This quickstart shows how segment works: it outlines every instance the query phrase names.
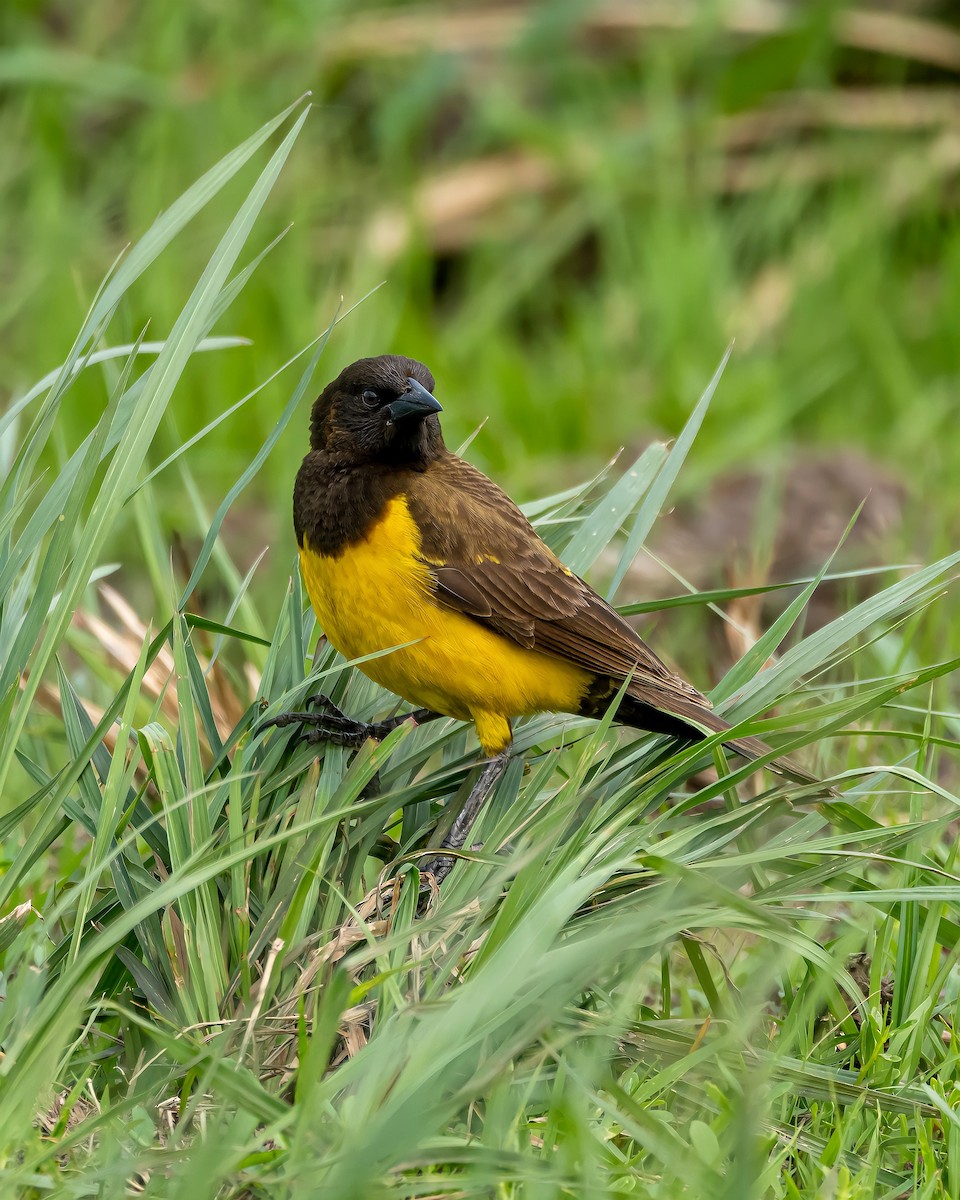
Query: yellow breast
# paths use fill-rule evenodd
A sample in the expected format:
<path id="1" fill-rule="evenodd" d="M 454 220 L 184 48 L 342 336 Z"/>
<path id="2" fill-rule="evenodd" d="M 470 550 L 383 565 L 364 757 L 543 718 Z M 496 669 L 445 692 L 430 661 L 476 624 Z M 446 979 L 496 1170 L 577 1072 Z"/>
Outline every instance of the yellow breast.
<path id="1" fill-rule="evenodd" d="M 365 537 L 335 557 L 316 554 L 306 541 L 300 552 L 301 568 L 312 606 L 329 641 L 350 660 L 381 651 L 390 651 L 359 668 L 380 685 L 412 703 L 463 720 L 474 720 L 485 754 L 494 755 L 509 746 L 509 718 L 538 711 L 576 711 L 593 676 L 573 664 L 522 647 L 468 617 L 441 607 L 434 599 L 429 565 L 420 558 L 420 537 L 404 496 L 394 497 Z"/>

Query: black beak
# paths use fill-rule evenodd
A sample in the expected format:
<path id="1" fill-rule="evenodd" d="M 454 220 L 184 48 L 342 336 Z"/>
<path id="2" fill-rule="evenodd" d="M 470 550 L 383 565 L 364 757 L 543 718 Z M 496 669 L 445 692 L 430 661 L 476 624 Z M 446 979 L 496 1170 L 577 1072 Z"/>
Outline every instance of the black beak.
<path id="1" fill-rule="evenodd" d="M 424 417 L 433 413 L 438 413 L 442 411 L 442 407 L 432 394 L 414 379 L 407 377 L 408 391 L 402 395 L 395 401 L 385 408 L 393 422 L 412 417 Z"/>

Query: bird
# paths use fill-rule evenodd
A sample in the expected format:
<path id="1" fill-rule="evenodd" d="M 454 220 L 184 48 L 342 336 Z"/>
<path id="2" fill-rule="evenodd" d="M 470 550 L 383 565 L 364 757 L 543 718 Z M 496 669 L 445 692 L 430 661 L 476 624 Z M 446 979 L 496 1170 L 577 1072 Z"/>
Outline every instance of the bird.
<path id="1" fill-rule="evenodd" d="M 440 849 L 459 850 L 477 813 L 506 767 L 516 718 L 548 710 L 601 718 L 622 690 L 615 716 L 617 723 L 691 742 L 730 728 L 700 691 L 668 667 L 615 609 L 553 553 L 509 496 L 492 479 L 445 447 L 434 377 L 423 363 L 401 355 L 382 355 L 353 362 L 322 390 L 310 412 L 310 446 L 294 482 L 293 515 L 303 581 L 320 627 L 332 646 L 378 684 L 416 707 L 414 712 L 376 723 L 354 722 L 323 697 L 315 710 L 282 715 L 267 724 L 310 724 L 309 738 L 357 746 L 368 736 L 381 737 L 409 716 L 419 722 L 441 716 L 472 722 L 487 763 Z M 732 736 L 723 744 L 751 760 L 773 752 L 756 736 Z M 782 759 L 769 764 L 802 783 L 815 778 Z M 446 874 L 455 858 L 444 854 L 437 871 Z"/>

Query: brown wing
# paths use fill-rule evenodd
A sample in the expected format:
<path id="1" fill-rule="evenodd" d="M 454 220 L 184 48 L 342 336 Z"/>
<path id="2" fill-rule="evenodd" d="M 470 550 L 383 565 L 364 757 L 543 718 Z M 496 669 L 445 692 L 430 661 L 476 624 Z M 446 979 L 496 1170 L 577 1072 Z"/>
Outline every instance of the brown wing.
<path id="1" fill-rule="evenodd" d="M 566 659 L 598 674 L 620 682 L 632 672 L 629 694 L 668 710 L 670 694 L 709 708 L 709 700 L 665 666 L 622 617 L 586 583 L 564 567 L 505 493 L 482 473 L 449 453 L 412 480 L 406 497 L 422 534 L 422 553 L 433 573 L 438 601 L 525 646 Z"/>

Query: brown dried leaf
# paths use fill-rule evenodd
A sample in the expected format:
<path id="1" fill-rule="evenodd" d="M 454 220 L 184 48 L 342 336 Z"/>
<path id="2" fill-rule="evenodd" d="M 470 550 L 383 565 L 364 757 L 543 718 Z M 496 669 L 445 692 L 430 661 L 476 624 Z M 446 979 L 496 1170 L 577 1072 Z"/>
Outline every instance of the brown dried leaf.
<path id="1" fill-rule="evenodd" d="M 433 52 L 475 56 L 503 52 L 527 29 L 537 5 L 493 3 L 479 7 L 440 10 L 436 7 L 389 9 L 365 14 L 348 23 L 324 44 L 327 58 L 394 58 Z M 844 10 L 837 16 L 835 33 L 839 44 L 960 71 L 960 36 L 948 26 L 925 18 L 864 8 Z M 578 45 L 635 54 L 637 36 L 645 32 L 688 28 L 702 21 L 703 7 L 693 0 L 613 0 L 593 6 L 570 32 Z M 787 31 L 797 23 L 790 5 L 769 0 L 741 0 L 715 9 L 715 20 L 733 36 L 760 37 Z"/>
<path id="2" fill-rule="evenodd" d="M 483 224 L 506 201 L 518 195 L 545 191 L 555 183 L 556 171 L 546 159 L 528 153 L 519 152 L 493 156 L 464 163 L 425 180 L 415 191 L 407 209 L 392 207 L 375 214 L 366 233 L 367 249 L 376 256 L 389 262 L 402 254 L 416 231 L 424 230 L 434 250 L 442 252 L 459 248 L 475 239 Z"/>

